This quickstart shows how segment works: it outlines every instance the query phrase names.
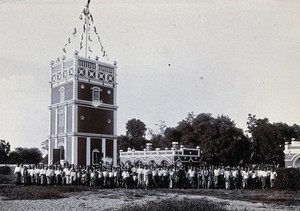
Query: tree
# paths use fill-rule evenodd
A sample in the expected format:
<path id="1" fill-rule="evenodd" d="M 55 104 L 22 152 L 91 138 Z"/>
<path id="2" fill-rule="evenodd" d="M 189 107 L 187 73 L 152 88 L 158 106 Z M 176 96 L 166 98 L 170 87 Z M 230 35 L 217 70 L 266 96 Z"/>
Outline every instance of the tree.
<path id="1" fill-rule="evenodd" d="M 248 132 L 250 133 L 251 137 L 252 152 L 251 159 L 253 163 L 260 163 L 279 164 L 280 166 L 284 166 L 284 148 L 285 142 L 289 142 L 293 139 L 299 138 L 299 126 L 295 125 L 291 126 L 280 122 L 271 124 L 267 118 L 259 119 L 254 115 L 248 114 L 248 120 L 247 124 L 248 128 Z"/>
<path id="2" fill-rule="evenodd" d="M 9 142 L 7 142 L 4 140 L 0 140 L 0 163 L 2 164 L 7 162 L 8 161 L 8 157 L 10 150 L 10 146 Z"/>
<path id="3" fill-rule="evenodd" d="M 131 147 L 130 143 L 131 145 L 129 137 L 124 135 L 120 135 L 118 138 L 118 143 L 117 148 L 119 153 L 119 150 L 128 150 L 126 149 Z"/>
<path id="4" fill-rule="evenodd" d="M 41 148 L 43 152 L 48 153 L 49 144 L 49 140 L 47 139 L 45 140 L 41 143 Z"/>
<path id="5" fill-rule="evenodd" d="M 45 157 L 44 155 L 42 162 L 45 164 L 48 163 L 48 154 L 49 144 L 49 140 L 47 139 L 45 140 L 41 143 L 41 148 L 43 153 L 45 153 Z"/>
<path id="6" fill-rule="evenodd" d="M 33 164 L 37 164 L 41 162 L 42 160 L 42 152 L 37 148 L 25 148 L 19 147 L 14 150 L 14 151 L 10 153 L 9 158 L 9 163 L 20 163 Z"/>
<path id="7" fill-rule="evenodd" d="M 126 123 L 127 135 L 128 136 L 134 138 L 142 138 L 144 137 L 147 130 L 146 125 L 140 120 L 135 118 L 130 120 Z"/>
<path id="8" fill-rule="evenodd" d="M 48 164 L 48 154 L 46 154 L 45 157 L 42 158 L 42 163 L 46 165 Z"/>
<path id="9" fill-rule="evenodd" d="M 197 136 L 200 141 L 200 146 L 203 152 L 203 158 L 209 162 L 213 164 L 217 164 L 222 163 L 225 165 L 236 165 L 240 163 L 240 162 L 244 162 L 247 157 L 248 152 L 249 154 L 250 144 L 248 138 L 244 135 L 243 130 L 236 127 L 234 122 L 227 116 L 222 115 L 216 118 L 211 117 L 211 115 L 205 114 L 201 114 L 196 117 L 193 126 L 197 132 Z"/>
<path id="10" fill-rule="evenodd" d="M 169 127 L 167 127 L 164 133 L 166 141 L 165 142 L 169 144 L 170 146 L 172 142 L 177 142 L 179 141 L 181 136 L 181 132 L 175 128 Z"/>
<path id="11" fill-rule="evenodd" d="M 178 141 L 186 147 L 193 147 L 200 146 L 202 153 L 202 160 L 212 164 L 218 164 L 222 163 L 225 165 L 235 165 L 245 160 L 249 153 L 250 145 L 248 138 L 244 134 L 242 130 L 236 127 L 234 122 L 227 116 L 220 116 L 216 118 L 212 117 L 211 114 L 207 114 L 203 113 L 196 116 L 196 118 L 191 112 L 187 118 L 178 123 L 177 127 L 173 128 L 166 128 L 166 137 L 174 141 Z"/>
<path id="12" fill-rule="evenodd" d="M 164 120 L 159 120 L 159 123 L 155 124 L 158 128 L 155 130 L 148 128 L 148 133 L 151 137 L 150 139 L 150 143 L 152 143 L 152 147 L 155 148 L 166 148 L 171 146 L 171 145 L 168 141 L 165 136 L 165 132 L 167 127 Z"/>
<path id="13" fill-rule="evenodd" d="M 146 125 L 140 120 L 135 118 L 130 120 L 126 123 L 126 130 L 127 128 L 126 135 L 127 136 L 122 135 L 118 137 L 118 149 L 127 150 L 127 148 L 131 148 L 133 149 L 140 150 L 144 147 L 146 142 L 145 135 L 147 128 L 146 130 Z"/>

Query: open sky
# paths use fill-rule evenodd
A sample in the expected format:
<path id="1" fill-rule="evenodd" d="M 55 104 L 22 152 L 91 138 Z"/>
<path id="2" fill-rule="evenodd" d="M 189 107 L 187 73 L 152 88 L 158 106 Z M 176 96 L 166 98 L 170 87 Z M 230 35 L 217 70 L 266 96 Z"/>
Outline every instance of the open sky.
<path id="1" fill-rule="evenodd" d="M 232 118 L 239 127 L 245 129 L 248 113 L 255 114 L 261 118 L 267 117 L 272 122 L 284 122 L 288 124 L 300 123 L 300 0 L 294 0 L 130 0 L 91 0 L 90 9 L 102 41 L 110 60 L 105 62 L 118 61 L 118 134 L 125 134 L 125 123 L 132 118 L 140 118 L 149 128 L 156 129 L 155 124 L 162 120 L 169 126 L 176 126 L 178 122 L 186 117 L 188 112 L 201 113 L 210 113 L 214 116 L 225 114 Z M 47 138 L 49 132 L 50 78 L 50 61 L 62 56 L 62 49 L 67 40 L 71 36 L 75 26 L 81 27 L 79 17 L 86 3 L 82 0 L 0 0 L 0 101 L 0 138 L 10 142 L 13 147 L 40 147 L 42 142 Z"/>

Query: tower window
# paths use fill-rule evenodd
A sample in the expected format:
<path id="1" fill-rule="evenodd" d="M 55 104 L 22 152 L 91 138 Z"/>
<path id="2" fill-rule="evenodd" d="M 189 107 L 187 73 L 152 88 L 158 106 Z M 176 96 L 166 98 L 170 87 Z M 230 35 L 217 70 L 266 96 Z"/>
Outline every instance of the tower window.
<path id="1" fill-rule="evenodd" d="M 100 101 L 100 91 L 96 89 L 94 90 L 93 91 L 93 101 Z"/>
<path id="2" fill-rule="evenodd" d="M 60 108 L 58 111 L 58 131 L 59 133 L 63 133 L 64 132 L 65 120 L 65 113 L 64 108 Z"/>
<path id="3" fill-rule="evenodd" d="M 98 87 L 92 87 L 92 102 L 94 106 L 98 106 L 102 103 L 101 98 L 101 92 L 102 90 Z"/>
<path id="4" fill-rule="evenodd" d="M 62 85 L 62 87 L 60 87 L 59 92 L 60 102 L 66 101 L 65 100 L 65 89 Z"/>

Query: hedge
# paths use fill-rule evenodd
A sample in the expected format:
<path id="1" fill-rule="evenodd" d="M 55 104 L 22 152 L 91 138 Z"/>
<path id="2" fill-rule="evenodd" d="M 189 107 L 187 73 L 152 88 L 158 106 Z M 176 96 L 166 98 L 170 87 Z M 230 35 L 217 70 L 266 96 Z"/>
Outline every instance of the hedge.
<path id="1" fill-rule="evenodd" d="M 4 175 L 8 175 L 12 173 L 11 168 L 8 166 L 0 166 L 0 174 Z"/>
<path id="2" fill-rule="evenodd" d="M 278 189 L 284 189 L 299 190 L 300 188 L 300 169 L 298 168 L 280 168 L 276 170 L 277 174 L 277 177 L 275 183 L 275 187 Z"/>

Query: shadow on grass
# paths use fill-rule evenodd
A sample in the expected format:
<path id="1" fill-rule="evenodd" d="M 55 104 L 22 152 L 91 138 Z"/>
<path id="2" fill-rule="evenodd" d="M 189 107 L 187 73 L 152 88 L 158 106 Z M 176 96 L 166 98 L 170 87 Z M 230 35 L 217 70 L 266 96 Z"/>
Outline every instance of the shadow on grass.
<path id="1" fill-rule="evenodd" d="M 223 211 L 227 210 L 225 207 L 226 203 L 222 203 L 212 202 L 207 200 L 191 199 L 183 198 L 185 199 L 167 199 L 159 201 L 148 201 L 145 203 L 137 203 L 124 205 L 118 210 L 123 211 L 176 211 L 200 211 L 198 210 L 205 211 Z"/>
<path id="2" fill-rule="evenodd" d="M 6 200 L 25 200 L 46 199 L 52 199 L 65 198 L 64 194 L 74 192 L 88 191 L 89 189 L 86 188 L 81 186 L 32 186 L 2 186 L 0 190 L 0 195 L 5 198 L 3 199 Z"/>
<path id="3" fill-rule="evenodd" d="M 172 190 L 162 189 L 159 191 L 166 193 L 175 193 L 182 194 L 191 195 L 210 196 L 222 199 L 236 200 L 252 202 L 257 202 L 273 204 L 290 205 L 295 205 L 300 206 L 300 191 L 286 190 L 262 190 L 258 189 L 254 190 L 244 190 L 240 189 L 230 190 L 218 189 L 206 190 L 202 189 L 198 190 L 188 189 L 177 189 L 176 191 Z"/>
<path id="4" fill-rule="evenodd" d="M 8 175 L 6 175 L 0 174 L 0 184 L 13 184 L 14 180 L 14 176 L 10 174 Z"/>

